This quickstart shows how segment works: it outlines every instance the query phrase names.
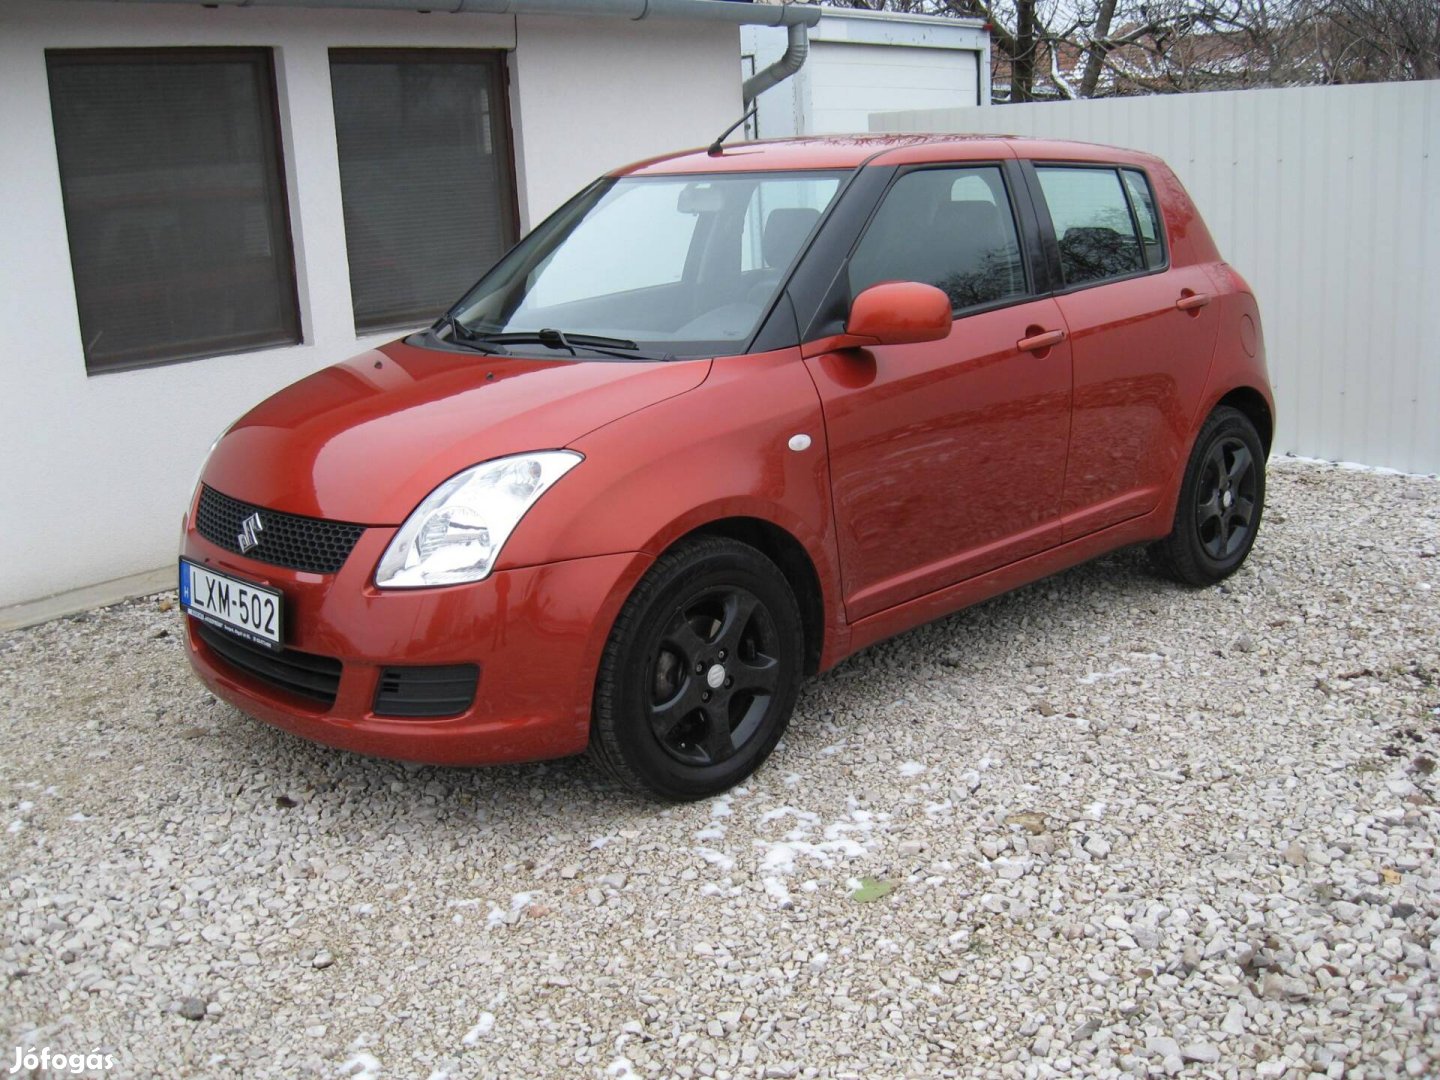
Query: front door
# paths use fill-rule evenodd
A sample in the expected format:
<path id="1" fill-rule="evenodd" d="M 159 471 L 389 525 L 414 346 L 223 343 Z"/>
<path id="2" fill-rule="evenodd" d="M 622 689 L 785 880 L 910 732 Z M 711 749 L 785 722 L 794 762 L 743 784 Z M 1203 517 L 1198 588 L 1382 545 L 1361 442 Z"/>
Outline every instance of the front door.
<path id="1" fill-rule="evenodd" d="M 1059 518 L 1070 420 L 1071 368 L 1069 344 L 1057 332 L 1064 326 L 1055 300 L 1031 296 L 1018 241 L 1013 205 L 999 166 L 924 168 L 903 174 L 892 185 L 858 245 L 849 265 L 851 296 L 882 280 L 913 280 L 933 284 L 949 293 L 957 313 L 952 332 L 945 341 L 839 351 L 806 360 L 823 401 L 847 617 L 853 621 L 1052 546 L 1060 540 Z"/>

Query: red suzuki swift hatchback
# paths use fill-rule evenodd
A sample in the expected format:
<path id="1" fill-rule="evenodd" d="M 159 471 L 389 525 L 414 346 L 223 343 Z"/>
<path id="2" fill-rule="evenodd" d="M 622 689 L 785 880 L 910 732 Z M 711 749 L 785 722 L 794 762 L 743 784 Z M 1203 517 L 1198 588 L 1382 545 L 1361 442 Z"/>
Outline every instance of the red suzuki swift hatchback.
<path id="1" fill-rule="evenodd" d="M 537 227 L 431 328 L 310 376 L 251 410 L 215 444 L 185 519 L 179 578 L 192 664 L 207 687 L 242 710 L 303 737 L 370 754 L 435 763 L 478 764 L 550 758 L 586 750 L 626 785 L 670 799 L 698 798 L 735 784 L 764 761 L 785 729 L 802 678 L 890 635 L 1124 545 L 1148 542 L 1160 567 L 1192 586 L 1222 580 L 1247 558 L 1260 524 L 1273 417 L 1256 302 L 1244 280 L 1223 261 L 1182 185 L 1158 158 L 1103 146 L 986 137 L 876 136 L 749 144 L 652 160 L 599 179 Z"/>

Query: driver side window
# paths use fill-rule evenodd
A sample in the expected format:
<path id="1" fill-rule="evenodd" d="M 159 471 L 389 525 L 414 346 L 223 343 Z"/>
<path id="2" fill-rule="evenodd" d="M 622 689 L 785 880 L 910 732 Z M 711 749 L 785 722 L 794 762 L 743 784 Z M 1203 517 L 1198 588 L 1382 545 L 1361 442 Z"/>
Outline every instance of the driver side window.
<path id="1" fill-rule="evenodd" d="M 999 167 L 992 166 L 916 170 L 900 177 L 890 188 L 850 260 L 849 275 L 852 297 L 870 285 L 886 281 L 917 281 L 935 286 L 947 293 L 955 310 L 971 308 L 1027 293 L 1016 225 Z"/>

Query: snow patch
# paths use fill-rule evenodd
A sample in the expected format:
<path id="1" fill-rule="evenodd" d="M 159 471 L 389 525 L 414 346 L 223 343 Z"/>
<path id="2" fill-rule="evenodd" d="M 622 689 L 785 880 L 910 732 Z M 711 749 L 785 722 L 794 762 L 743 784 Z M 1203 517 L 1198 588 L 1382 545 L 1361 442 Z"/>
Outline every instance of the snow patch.
<path id="1" fill-rule="evenodd" d="M 706 847 L 696 847 L 693 852 L 709 864 L 718 867 L 724 872 L 728 872 L 734 869 L 735 861 L 732 857 L 725 853 L 715 849 Z"/>
<path id="2" fill-rule="evenodd" d="M 804 822 L 812 824 L 817 823 L 819 819 L 815 813 L 802 810 L 787 805 L 765 811 L 758 820 L 757 825 L 764 825 L 788 816 L 792 816 Z"/>
<path id="3" fill-rule="evenodd" d="M 376 1080 L 381 1072 L 381 1064 L 377 1058 L 370 1054 L 362 1051 L 356 1051 L 341 1065 L 338 1075 L 345 1077 L 350 1077 L 354 1080 Z"/>
<path id="4" fill-rule="evenodd" d="M 837 862 L 861 857 L 868 853 L 874 842 L 868 836 L 880 821 L 888 819 L 888 815 L 878 815 L 858 807 L 852 798 L 848 817 L 828 824 L 821 831 L 821 839 L 813 840 L 813 830 L 819 819 L 815 815 L 791 810 L 802 822 L 781 840 L 755 842 L 762 852 L 760 872 L 772 876 L 787 876 L 794 873 L 799 859 L 807 858 L 829 868 Z"/>
<path id="5" fill-rule="evenodd" d="M 1101 681 L 1117 678 L 1131 672 L 1132 668 L 1122 665 L 1114 665 L 1106 672 L 1093 672 L 1079 678 L 1078 682 L 1083 685 L 1091 685 Z"/>
<path id="6" fill-rule="evenodd" d="M 492 902 L 487 917 L 487 928 L 494 928 L 502 925 L 513 924 L 517 922 L 521 913 L 533 900 L 537 894 L 530 892 L 523 892 L 512 895 L 508 912 Z"/>
<path id="7" fill-rule="evenodd" d="M 788 909 L 793 907 L 793 899 L 788 889 L 778 877 L 765 877 L 763 881 L 765 892 L 775 901 L 777 908 Z"/>
<path id="8" fill-rule="evenodd" d="M 495 1024 L 495 1016 L 490 1012 L 486 1011 L 481 1013 L 476 1023 L 462 1038 L 462 1044 L 466 1046 L 476 1046 L 481 1039 L 491 1033 Z"/>
<path id="9" fill-rule="evenodd" d="M 1427 476 L 1430 474 L 1409 473 L 1396 469 L 1340 460 L 1331 460 L 1300 456 L 1288 453 L 1284 455 L 1283 460 L 1307 464 L 1328 466 L 1343 470 L 1391 476 Z"/>

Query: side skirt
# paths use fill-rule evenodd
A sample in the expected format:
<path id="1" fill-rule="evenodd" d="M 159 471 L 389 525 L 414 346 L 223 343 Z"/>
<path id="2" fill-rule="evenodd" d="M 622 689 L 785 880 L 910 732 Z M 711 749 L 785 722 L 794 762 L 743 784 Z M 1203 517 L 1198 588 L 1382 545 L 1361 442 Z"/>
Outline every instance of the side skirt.
<path id="1" fill-rule="evenodd" d="M 1165 499 L 1150 512 L 1015 562 L 887 609 L 851 624 L 847 647 L 827 658 L 826 668 L 870 645 L 988 599 L 1063 571 L 1106 553 L 1132 544 L 1157 540 L 1170 532 L 1174 514 L 1174 497 Z"/>

